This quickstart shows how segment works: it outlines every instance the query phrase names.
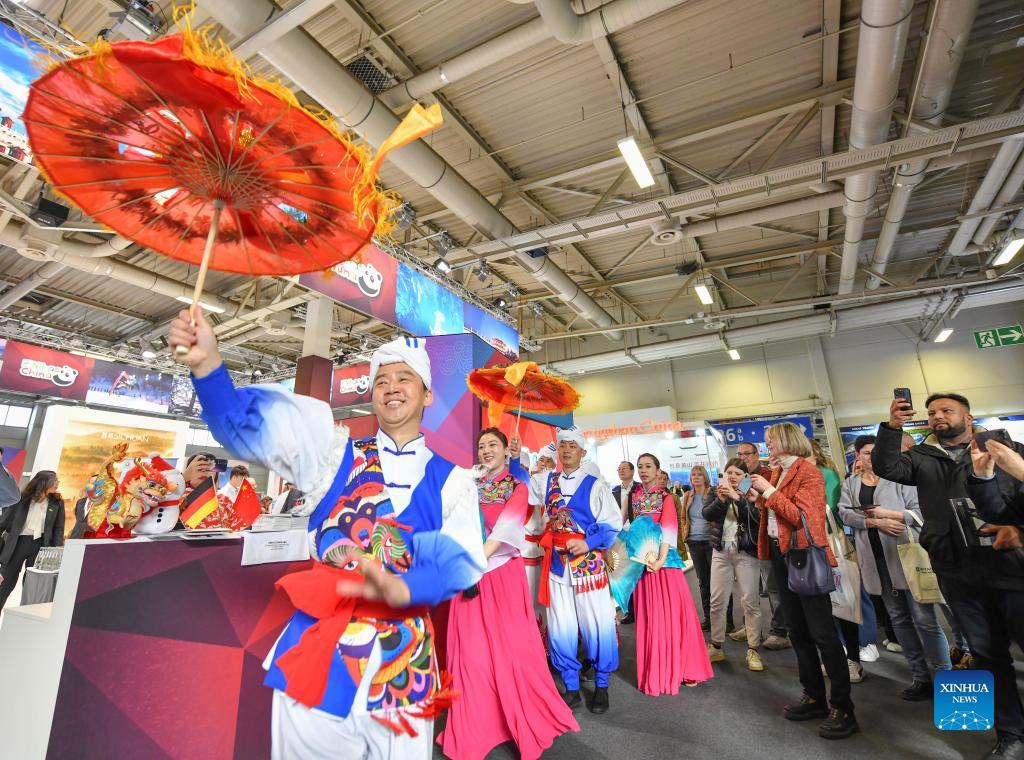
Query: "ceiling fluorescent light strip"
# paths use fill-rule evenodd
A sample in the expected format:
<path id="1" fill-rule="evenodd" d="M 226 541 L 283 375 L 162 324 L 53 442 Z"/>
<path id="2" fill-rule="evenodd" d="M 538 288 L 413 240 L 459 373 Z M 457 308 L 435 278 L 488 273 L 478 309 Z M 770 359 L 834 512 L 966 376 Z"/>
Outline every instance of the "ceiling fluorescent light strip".
<path id="1" fill-rule="evenodd" d="M 621 138 L 617 143 L 618 148 L 639 187 L 643 189 L 654 185 L 655 181 L 644 157 L 634 137 Z"/>

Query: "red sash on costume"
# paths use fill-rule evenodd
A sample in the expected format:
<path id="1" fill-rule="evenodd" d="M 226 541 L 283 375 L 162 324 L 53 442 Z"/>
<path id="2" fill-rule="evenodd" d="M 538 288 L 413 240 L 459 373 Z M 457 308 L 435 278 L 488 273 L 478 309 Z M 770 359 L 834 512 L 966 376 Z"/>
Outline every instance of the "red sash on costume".
<path id="1" fill-rule="evenodd" d="M 311 709 L 322 702 L 326 690 L 331 663 L 339 640 L 353 617 L 359 616 L 383 619 L 404 619 L 412 617 L 428 617 L 429 609 L 425 606 L 416 606 L 402 609 L 394 609 L 383 603 L 338 596 L 337 585 L 340 580 L 362 582 L 366 579 L 357 571 L 343 569 L 316 562 L 312 569 L 289 574 L 279 579 L 274 586 L 285 591 L 294 606 L 306 614 L 317 619 L 316 623 L 305 631 L 297 644 L 278 658 L 277 663 L 287 679 L 286 694 Z"/>
<path id="2" fill-rule="evenodd" d="M 554 551 L 559 550 L 567 551 L 567 542 L 573 539 L 585 539 L 584 534 L 571 532 L 552 532 L 549 527 L 541 536 L 527 536 L 527 540 L 538 544 L 545 552 L 541 565 L 541 579 L 538 590 L 538 602 L 545 607 L 550 607 L 550 597 L 549 580 L 552 558 Z"/>

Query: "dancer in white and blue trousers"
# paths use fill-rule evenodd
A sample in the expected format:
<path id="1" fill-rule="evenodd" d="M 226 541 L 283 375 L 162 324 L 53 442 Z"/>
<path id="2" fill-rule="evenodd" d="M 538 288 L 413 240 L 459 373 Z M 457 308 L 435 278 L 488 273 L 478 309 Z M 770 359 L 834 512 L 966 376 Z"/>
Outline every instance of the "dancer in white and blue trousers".
<path id="1" fill-rule="evenodd" d="M 618 667 L 618 648 L 615 619 L 615 609 L 602 552 L 610 547 L 622 525 L 621 512 L 605 482 L 580 466 L 586 449 L 579 429 L 571 428 L 557 432 L 559 467 L 554 471 L 538 473 L 530 482 L 530 505 L 544 506 L 545 530 L 536 540 L 545 551 L 538 596 L 540 603 L 548 607 L 547 618 L 552 662 L 561 675 L 566 688 L 565 701 L 574 709 L 582 703 L 579 681 L 580 663 L 577 658 L 578 642 L 581 636 L 588 657 L 595 668 L 595 691 L 587 706 L 593 713 L 605 713 L 609 707 L 608 678 Z"/>

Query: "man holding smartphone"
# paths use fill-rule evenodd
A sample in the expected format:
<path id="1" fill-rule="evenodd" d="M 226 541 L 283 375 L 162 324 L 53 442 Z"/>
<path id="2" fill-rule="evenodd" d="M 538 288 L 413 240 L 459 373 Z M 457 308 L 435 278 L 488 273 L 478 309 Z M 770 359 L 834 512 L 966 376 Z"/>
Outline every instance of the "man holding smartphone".
<path id="1" fill-rule="evenodd" d="M 970 523 L 965 528 L 955 505 L 968 498 L 968 479 L 973 473 L 970 447 L 975 431 L 968 399 L 956 393 L 937 393 L 926 400 L 931 434 L 921 443 L 901 454 L 902 426 L 917 414 L 907 399 L 897 395 L 890 406 L 889 420 L 880 424 L 871 463 L 877 475 L 888 480 L 917 487 L 924 522 L 919 541 L 928 552 L 945 599 L 966 636 L 977 668 L 991 671 L 994 679 L 995 725 L 998 739 L 990 757 L 1024 760 L 1024 711 L 1018 691 L 1010 648 L 1011 640 L 1024 647 L 1024 559 L 1019 551 L 1001 551 L 979 543 Z M 1012 494 L 1016 486 L 1012 476 L 998 467 L 993 472 L 1000 492 Z M 1024 454 L 1024 446 L 1014 443 L 1014 450 Z"/>

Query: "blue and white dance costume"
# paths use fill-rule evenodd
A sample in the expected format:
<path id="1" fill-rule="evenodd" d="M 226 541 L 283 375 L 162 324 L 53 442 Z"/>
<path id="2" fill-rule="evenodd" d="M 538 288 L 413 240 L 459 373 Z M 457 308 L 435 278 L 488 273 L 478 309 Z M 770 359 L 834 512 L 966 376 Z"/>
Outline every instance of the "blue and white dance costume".
<path id="1" fill-rule="evenodd" d="M 422 436 L 400 448 L 382 431 L 368 441 L 350 442 L 346 427 L 336 427 L 328 404 L 289 392 L 278 386 L 250 386 L 236 390 L 223 366 L 205 378 L 193 379 L 209 430 L 234 456 L 266 465 L 307 493 L 311 549 L 314 559 L 329 563 L 354 549 L 376 557 L 387 570 L 401 575 L 410 590 L 410 608 L 436 604 L 477 582 L 485 569 L 476 485 L 471 473 L 431 453 Z M 276 663 L 317 620 L 297 610 L 268 657 L 266 684 L 275 689 L 272 730 L 274 760 L 289 758 L 430 758 L 433 720 L 415 717 L 417 708 L 427 703 L 439 686 L 429 619 L 419 616 L 353 617 L 334 650 L 322 701 L 311 710 L 285 694 L 287 679 Z M 393 732 L 399 714 L 414 732 Z M 401 354 L 381 363 L 407 360 Z M 390 674 L 386 680 L 377 677 L 383 670 Z M 429 362 L 424 376 L 429 388 Z"/>
<path id="2" fill-rule="evenodd" d="M 577 658 L 578 642 L 581 635 L 589 658 L 595 667 L 595 684 L 600 687 L 607 687 L 610 673 L 618 668 L 618 646 L 615 621 L 615 606 L 610 591 L 602 552 L 611 546 L 621 526 L 621 514 L 608 486 L 599 479 L 578 469 L 573 473 L 545 472 L 533 477 L 530 486 L 530 505 L 545 505 L 546 534 L 582 534 L 591 552 L 573 559 L 564 551 L 553 547 L 548 582 L 549 605 L 546 614 L 552 662 L 561 675 L 568 691 L 578 691 L 580 663 Z"/>

